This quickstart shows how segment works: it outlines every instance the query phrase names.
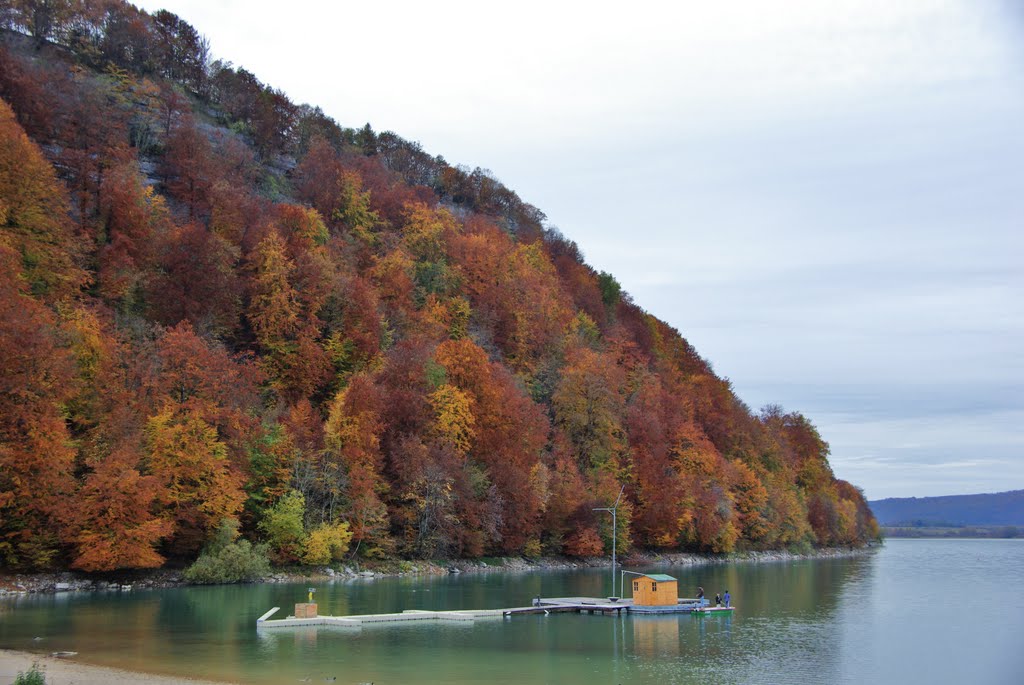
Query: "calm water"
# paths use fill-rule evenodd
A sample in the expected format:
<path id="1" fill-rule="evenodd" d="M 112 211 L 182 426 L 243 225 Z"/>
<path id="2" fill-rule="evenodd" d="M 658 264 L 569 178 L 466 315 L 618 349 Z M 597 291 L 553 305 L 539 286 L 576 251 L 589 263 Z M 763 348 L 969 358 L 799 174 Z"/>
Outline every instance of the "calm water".
<path id="1" fill-rule="evenodd" d="M 21 597 L 0 601 L 0 648 L 42 652 L 77 650 L 79 660 L 127 668 L 250 683 L 322 682 L 335 677 L 338 683 L 587 683 L 927 683 L 1024 684 L 1024 540 L 890 540 L 883 549 L 863 558 L 691 568 L 667 567 L 652 569 L 677 576 L 684 595 L 699 583 L 711 593 L 729 588 L 739 609 L 733 617 L 696 618 L 688 615 L 611 617 L 565 614 L 479 621 L 474 624 L 428 624 L 365 628 L 256 631 L 255 620 L 271 606 L 289 607 L 306 596 L 304 585 L 225 587 Z M 317 598 L 322 614 L 520 606 L 534 596 L 608 595 L 611 574 L 590 571 L 456 576 L 349 581 L 319 586 Z"/>

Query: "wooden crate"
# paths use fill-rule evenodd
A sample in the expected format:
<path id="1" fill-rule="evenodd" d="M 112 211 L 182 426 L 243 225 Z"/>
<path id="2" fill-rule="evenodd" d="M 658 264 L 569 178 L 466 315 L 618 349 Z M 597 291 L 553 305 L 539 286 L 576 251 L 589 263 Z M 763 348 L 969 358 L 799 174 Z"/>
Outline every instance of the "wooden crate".
<path id="1" fill-rule="evenodd" d="M 317 603 L 296 603 L 294 613 L 295 618 L 314 618 L 318 616 Z"/>

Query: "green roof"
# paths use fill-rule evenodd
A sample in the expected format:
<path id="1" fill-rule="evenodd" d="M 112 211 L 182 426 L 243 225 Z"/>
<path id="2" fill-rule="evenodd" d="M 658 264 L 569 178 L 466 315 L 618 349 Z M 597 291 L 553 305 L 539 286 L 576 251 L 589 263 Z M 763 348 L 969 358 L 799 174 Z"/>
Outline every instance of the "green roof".
<path id="1" fill-rule="evenodd" d="M 646 577 L 658 582 L 663 582 L 676 581 L 677 579 L 671 576 L 663 574 L 644 574 Z"/>

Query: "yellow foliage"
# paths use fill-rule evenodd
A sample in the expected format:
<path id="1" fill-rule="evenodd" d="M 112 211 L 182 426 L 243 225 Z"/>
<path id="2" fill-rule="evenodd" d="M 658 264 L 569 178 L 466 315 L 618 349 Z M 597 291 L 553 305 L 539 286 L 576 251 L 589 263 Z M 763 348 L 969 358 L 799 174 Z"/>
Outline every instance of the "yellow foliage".
<path id="1" fill-rule="evenodd" d="M 450 212 L 444 209 L 432 209 L 420 203 L 407 207 L 408 220 L 403 229 L 404 241 L 409 250 L 419 259 L 430 261 L 436 261 L 444 256 L 445 234 L 456 232 L 459 226 Z"/>
<path id="2" fill-rule="evenodd" d="M 304 565 L 324 565 L 333 560 L 341 560 L 348 550 L 352 535 L 347 523 L 342 522 L 335 524 L 323 524 L 310 532 L 304 543 L 301 560 Z"/>
<path id="3" fill-rule="evenodd" d="M 475 418 L 472 407 L 472 398 L 466 393 L 450 384 L 443 384 L 428 397 L 435 414 L 434 432 L 441 439 L 448 442 L 461 454 L 468 452 L 475 436 Z"/>
<path id="4" fill-rule="evenodd" d="M 529 266 L 530 269 L 535 270 L 546 275 L 551 275 L 555 274 L 555 270 L 543 248 L 540 241 L 532 243 L 518 246 L 516 250 L 516 259 L 520 260 Z"/>
<path id="5" fill-rule="evenodd" d="M 371 232 L 380 224 L 380 218 L 377 213 L 370 209 L 370 192 L 362 190 L 362 179 L 356 171 L 341 171 L 337 178 L 338 194 L 338 206 L 333 210 L 331 218 L 344 224 L 361 240 L 370 245 L 377 243 L 377 237 Z"/>
<path id="6" fill-rule="evenodd" d="M 855 543 L 858 537 L 857 524 L 857 508 L 855 502 L 845 499 L 839 499 L 836 506 L 836 510 L 838 522 L 837 527 L 836 525 L 838 542 L 845 545 L 851 545 Z"/>
<path id="7" fill-rule="evenodd" d="M 577 338 L 582 342 L 588 345 L 594 345 L 599 341 L 601 336 L 599 328 L 591 317 L 581 310 L 576 315 L 569 323 L 568 330 L 568 334 Z"/>
<path id="8" fill-rule="evenodd" d="M 712 551 L 716 553 L 729 553 L 734 551 L 736 543 L 739 538 L 739 532 L 732 522 L 728 521 L 722 526 L 718 534 L 712 543 Z"/>
<path id="9" fill-rule="evenodd" d="M 71 348 L 83 378 L 90 381 L 95 377 L 106 348 L 102 326 L 95 313 L 91 310 L 81 307 L 59 309 L 70 335 Z"/>
<path id="10" fill-rule="evenodd" d="M 256 248 L 253 263 L 255 272 L 254 285 L 248 316 L 257 340 L 264 348 L 273 349 L 283 341 L 296 333 L 299 326 L 299 309 L 298 296 L 289 280 L 294 268 L 293 262 L 287 255 L 284 242 L 276 232 L 271 232 Z"/>
<path id="11" fill-rule="evenodd" d="M 403 294 L 412 289 L 412 275 L 414 270 L 415 262 L 404 248 L 397 248 L 382 257 L 378 257 L 370 271 L 370 275 L 373 281 L 378 287 L 378 294 L 382 300 L 389 300 L 400 299 Z"/>
<path id="12" fill-rule="evenodd" d="M 528 558 L 536 558 L 541 556 L 542 552 L 542 546 L 538 538 L 532 538 L 525 544 L 523 551 L 523 555 Z"/>

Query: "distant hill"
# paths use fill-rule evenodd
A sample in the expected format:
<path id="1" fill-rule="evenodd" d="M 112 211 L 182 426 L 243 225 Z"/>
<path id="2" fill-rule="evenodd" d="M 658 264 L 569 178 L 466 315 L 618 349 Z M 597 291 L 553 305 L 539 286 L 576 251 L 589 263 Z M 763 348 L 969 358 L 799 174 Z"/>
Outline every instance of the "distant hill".
<path id="1" fill-rule="evenodd" d="M 891 498 L 868 502 L 881 526 L 955 526 L 1024 525 L 1024 489 L 999 493 L 916 498 Z"/>

